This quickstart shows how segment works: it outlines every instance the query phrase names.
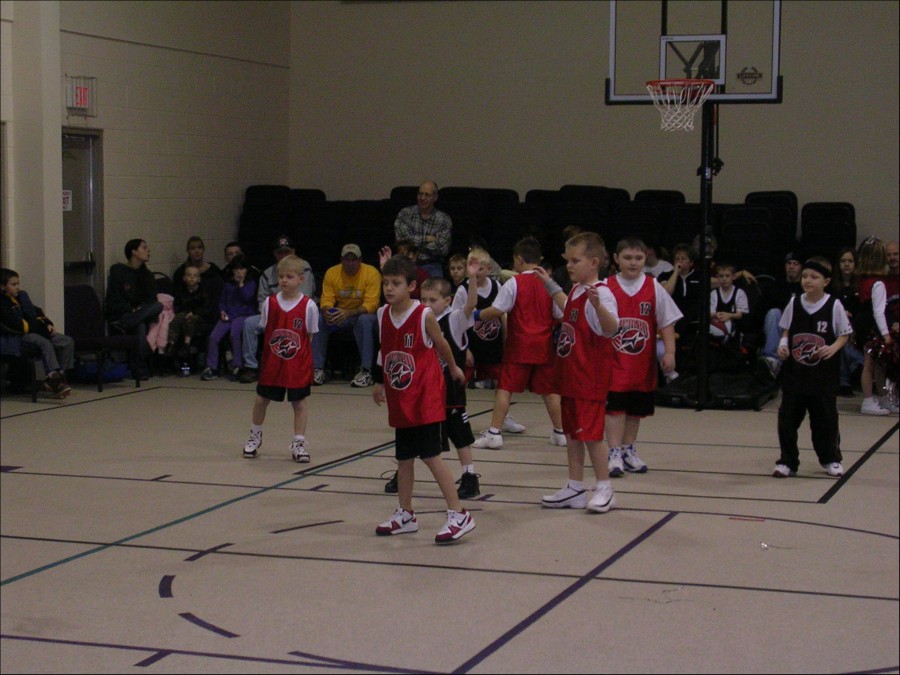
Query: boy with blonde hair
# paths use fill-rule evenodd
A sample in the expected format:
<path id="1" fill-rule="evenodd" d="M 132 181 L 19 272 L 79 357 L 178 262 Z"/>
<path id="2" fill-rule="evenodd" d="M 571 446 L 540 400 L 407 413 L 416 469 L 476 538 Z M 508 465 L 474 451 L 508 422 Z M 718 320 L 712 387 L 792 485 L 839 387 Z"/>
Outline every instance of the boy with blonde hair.
<path id="1" fill-rule="evenodd" d="M 293 461 L 307 464 L 310 460 L 305 434 L 308 416 L 307 401 L 313 381 L 312 338 L 319 325 L 318 309 L 314 302 L 299 289 L 304 280 L 306 263 L 295 255 L 289 255 L 277 262 L 278 292 L 269 296 L 261 306 L 260 327 L 264 328 L 264 344 L 260 371 L 252 417 L 250 436 L 242 452 L 245 458 L 255 458 L 262 443 L 262 427 L 270 401 L 283 401 L 286 395 L 294 410 L 294 434 L 290 449 Z"/>
<path id="2" fill-rule="evenodd" d="M 619 323 L 615 298 L 599 277 L 599 269 L 606 250 L 603 241 L 597 233 L 585 232 L 576 235 L 566 242 L 565 257 L 573 287 L 567 298 L 561 291 L 554 295 L 554 302 L 563 308 L 563 317 L 556 348 L 556 364 L 557 388 L 561 396 L 562 425 L 565 432 L 568 462 L 568 481 L 560 491 L 541 500 L 545 508 L 585 508 L 596 513 L 606 513 L 616 505 L 616 499 L 608 476 L 604 438 L 605 406 L 610 377 L 612 355 L 609 338 L 616 333 Z M 596 479 L 595 493 L 589 502 L 584 483 L 585 453 L 590 455 Z M 542 269 L 538 274 L 549 279 L 549 273 Z"/>

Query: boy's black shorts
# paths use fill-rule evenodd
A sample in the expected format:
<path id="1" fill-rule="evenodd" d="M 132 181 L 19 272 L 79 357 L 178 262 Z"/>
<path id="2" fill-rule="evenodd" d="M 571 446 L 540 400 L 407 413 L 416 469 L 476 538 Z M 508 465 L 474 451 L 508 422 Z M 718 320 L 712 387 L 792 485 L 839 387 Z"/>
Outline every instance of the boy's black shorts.
<path id="1" fill-rule="evenodd" d="M 626 414 L 627 416 L 644 418 L 653 415 L 655 411 L 655 392 L 647 392 L 633 391 L 623 392 L 609 391 L 607 395 L 606 409 L 606 413 L 610 415 L 621 414 Z"/>
<path id="2" fill-rule="evenodd" d="M 419 426 L 395 429 L 395 457 L 398 461 L 418 458 L 426 459 L 440 455 L 442 446 L 441 435 L 442 421 Z"/>
<path id="3" fill-rule="evenodd" d="M 276 386 L 261 385 L 257 384 L 256 393 L 262 397 L 272 401 L 281 402 L 285 400 L 285 394 L 287 394 L 287 401 L 292 402 L 301 401 L 309 396 L 311 391 L 310 387 L 298 388 L 288 388 Z"/>
<path id="4" fill-rule="evenodd" d="M 476 441 L 470 425 L 467 412 L 464 407 L 448 408 L 446 410 L 446 421 L 442 425 L 442 452 L 449 452 L 449 442 L 452 441 L 453 445 L 457 449 L 471 445 Z"/>

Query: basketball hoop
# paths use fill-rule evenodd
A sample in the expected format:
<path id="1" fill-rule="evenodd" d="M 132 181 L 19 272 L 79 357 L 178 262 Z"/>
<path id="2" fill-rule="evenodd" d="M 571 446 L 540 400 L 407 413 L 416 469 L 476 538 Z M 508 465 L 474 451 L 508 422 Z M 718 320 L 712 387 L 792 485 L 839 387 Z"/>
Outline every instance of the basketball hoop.
<path id="1" fill-rule="evenodd" d="M 689 131 L 693 130 L 695 113 L 702 105 L 713 91 L 715 84 L 714 80 L 696 79 L 669 79 L 647 81 L 647 88 L 655 106 L 661 114 L 661 129 L 668 131 L 680 130 Z"/>

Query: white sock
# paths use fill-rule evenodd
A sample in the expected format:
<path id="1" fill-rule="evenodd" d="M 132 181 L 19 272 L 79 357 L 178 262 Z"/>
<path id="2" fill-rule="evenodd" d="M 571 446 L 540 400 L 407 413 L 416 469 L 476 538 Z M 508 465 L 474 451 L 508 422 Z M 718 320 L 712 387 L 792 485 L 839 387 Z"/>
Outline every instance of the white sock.
<path id="1" fill-rule="evenodd" d="M 584 489 L 584 481 L 578 481 L 568 480 L 567 485 L 570 488 L 574 490 L 583 491 Z"/>
<path id="2" fill-rule="evenodd" d="M 611 481 L 609 479 L 601 481 L 597 481 L 595 489 L 599 489 L 603 487 L 610 488 L 611 488 Z"/>
<path id="3" fill-rule="evenodd" d="M 462 468 L 464 473 L 475 473 L 474 468 L 474 464 L 466 464 L 468 465 L 463 465 Z"/>
<path id="4" fill-rule="evenodd" d="M 559 434 L 563 435 L 564 433 L 565 432 L 561 429 L 559 429 L 553 428 L 553 432 Z"/>
<path id="5" fill-rule="evenodd" d="M 305 441 L 305 435 L 301 435 L 294 435 L 294 440 Z"/>
<path id="6" fill-rule="evenodd" d="M 262 430 L 262 425 L 251 424 L 251 433 L 257 434 L 261 434 Z"/>
<path id="7" fill-rule="evenodd" d="M 489 428 L 489 432 L 496 435 L 498 435 L 502 432 L 497 428 L 492 426 Z"/>

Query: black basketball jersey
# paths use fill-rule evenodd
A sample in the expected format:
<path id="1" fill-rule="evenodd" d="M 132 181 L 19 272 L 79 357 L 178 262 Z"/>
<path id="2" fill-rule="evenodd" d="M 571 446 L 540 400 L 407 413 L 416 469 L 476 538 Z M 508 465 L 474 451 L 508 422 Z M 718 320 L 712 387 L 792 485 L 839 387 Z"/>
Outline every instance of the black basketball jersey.
<path id="1" fill-rule="evenodd" d="M 721 289 L 716 288 L 715 291 L 717 299 L 716 308 L 716 312 L 723 312 L 734 313 L 737 311 L 736 306 L 737 308 L 736 302 L 738 293 L 736 288 L 733 289 L 730 301 L 727 302 L 722 298 Z"/>
<path id="2" fill-rule="evenodd" d="M 810 315 L 803 307 L 800 295 L 798 295 L 793 298 L 793 316 L 788 332 L 788 344 L 790 355 L 785 364 L 783 378 L 783 389 L 806 394 L 836 394 L 839 382 L 840 357 L 836 355 L 825 361 L 816 356 L 817 349 L 834 343 L 836 339 L 834 316 L 835 297 L 831 294 L 821 308 Z"/>
<path id="3" fill-rule="evenodd" d="M 441 363 L 446 385 L 446 407 L 466 407 L 466 391 L 464 383 L 459 383 L 451 378 L 448 368 L 441 358 Z M 438 321 L 444 337 L 449 344 L 456 364 L 464 371 L 466 366 L 466 349 L 459 347 L 452 334 L 450 323 L 451 312 L 446 312 Z"/>
<path id="4" fill-rule="evenodd" d="M 502 362 L 503 352 L 502 325 L 500 318 L 489 321 L 476 321 L 474 326 L 468 329 L 469 348 L 472 352 L 476 366 L 498 364 Z M 483 297 L 479 294 L 477 298 L 476 309 L 481 310 L 491 307 L 500 290 L 500 283 L 489 277 L 491 288 L 487 297 Z M 468 289 L 468 279 L 461 284 Z"/>

